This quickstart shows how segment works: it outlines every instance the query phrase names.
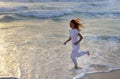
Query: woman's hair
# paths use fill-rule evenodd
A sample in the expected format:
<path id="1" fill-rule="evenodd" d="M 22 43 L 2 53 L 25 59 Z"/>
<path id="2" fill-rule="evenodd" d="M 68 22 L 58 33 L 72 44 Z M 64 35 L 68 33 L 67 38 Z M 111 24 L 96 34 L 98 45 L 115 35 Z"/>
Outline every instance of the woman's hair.
<path id="1" fill-rule="evenodd" d="M 73 18 L 70 22 L 72 22 L 77 30 L 79 31 L 82 30 L 80 29 L 84 27 L 83 26 L 80 22 L 80 19 L 78 17 L 75 21 Z"/>

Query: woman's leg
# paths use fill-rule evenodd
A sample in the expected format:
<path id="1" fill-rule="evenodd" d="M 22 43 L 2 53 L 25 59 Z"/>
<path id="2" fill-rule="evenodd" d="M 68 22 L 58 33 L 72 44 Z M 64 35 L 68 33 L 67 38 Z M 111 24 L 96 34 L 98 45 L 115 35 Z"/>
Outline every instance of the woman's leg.
<path id="1" fill-rule="evenodd" d="M 71 57 L 72 60 L 74 64 L 75 68 L 79 65 L 78 64 L 76 58 L 77 57 L 79 57 L 85 54 L 89 54 L 89 50 L 88 52 L 79 52 L 79 44 L 78 46 L 74 46 L 72 50 Z"/>
<path id="2" fill-rule="evenodd" d="M 85 55 L 85 54 L 89 55 L 89 51 L 82 51 L 77 53 L 77 57 L 79 57 Z"/>
<path id="3" fill-rule="evenodd" d="M 74 66 L 76 66 L 77 68 L 78 64 L 76 58 L 76 52 L 73 50 L 71 54 L 71 58 L 74 64 Z"/>
<path id="4" fill-rule="evenodd" d="M 76 55 L 76 57 L 78 57 L 82 56 L 86 54 L 89 55 L 89 51 L 80 51 L 79 53 L 80 46 L 77 46 L 75 50 L 77 50 L 78 51 Z"/>

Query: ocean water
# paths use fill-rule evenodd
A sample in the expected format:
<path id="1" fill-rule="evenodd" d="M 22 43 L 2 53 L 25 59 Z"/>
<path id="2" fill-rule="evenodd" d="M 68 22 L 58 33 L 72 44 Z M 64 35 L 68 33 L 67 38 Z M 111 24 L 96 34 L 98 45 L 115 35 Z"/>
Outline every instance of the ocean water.
<path id="1" fill-rule="evenodd" d="M 25 0 L 15 0 L 18 1 L 24 1 L 27 3 L 13 2 L 0 2 L 0 78 L 7 77 L 11 77 L 21 79 L 81 79 L 88 74 L 106 72 L 111 72 L 109 71 L 120 69 L 120 8 L 120 1 L 118 0 L 74 0 L 76 1 L 68 0 L 63 0 L 63 3 L 59 0 L 55 2 L 52 0 L 45 0 L 45 2 L 42 0 L 30 0 L 35 3 Z M 70 58 L 71 48 L 71 43 L 68 43 L 66 46 L 62 44 L 69 36 L 68 29 L 69 31 L 69 21 L 75 18 L 80 18 L 82 22 L 85 27 L 81 32 L 84 38 L 81 44 L 80 50 L 90 50 L 91 57 L 86 55 L 78 58 L 78 62 L 79 66 L 83 68 L 82 70 L 77 70 L 73 69 L 73 64 Z M 7 0 L 5 1 L 11 1 Z"/>

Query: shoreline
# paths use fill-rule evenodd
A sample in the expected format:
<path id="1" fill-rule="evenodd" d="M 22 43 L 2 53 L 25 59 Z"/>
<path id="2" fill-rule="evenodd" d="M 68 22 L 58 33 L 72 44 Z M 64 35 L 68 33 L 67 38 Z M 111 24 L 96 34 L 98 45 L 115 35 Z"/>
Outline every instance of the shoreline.
<path id="1" fill-rule="evenodd" d="M 118 70 L 114 70 L 109 72 L 97 73 L 90 74 L 86 75 L 83 79 L 119 79 L 120 77 L 120 69 Z"/>

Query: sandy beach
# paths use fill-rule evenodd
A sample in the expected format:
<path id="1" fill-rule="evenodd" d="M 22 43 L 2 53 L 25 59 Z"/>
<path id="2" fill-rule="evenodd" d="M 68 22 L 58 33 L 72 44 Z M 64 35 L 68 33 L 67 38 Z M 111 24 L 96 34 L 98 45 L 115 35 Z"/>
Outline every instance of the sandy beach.
<path id="1" fill-rule="evenodd" d="M 116 71 L 112 71 L 107 73 L 99 73 L 87 75 L 84 79 L 120 79 L 120 70 L 114 70 Z"/>

